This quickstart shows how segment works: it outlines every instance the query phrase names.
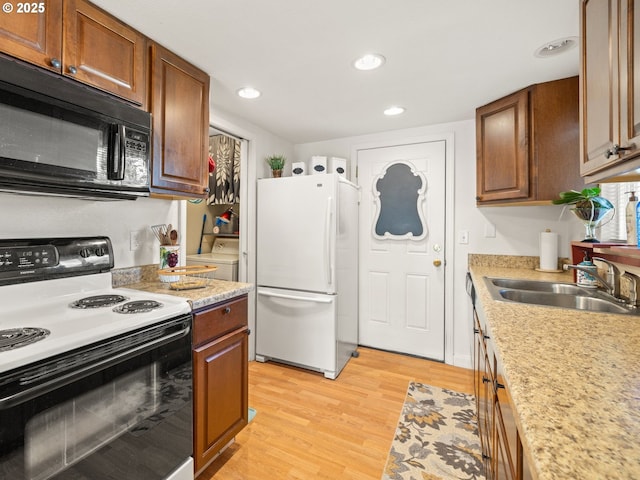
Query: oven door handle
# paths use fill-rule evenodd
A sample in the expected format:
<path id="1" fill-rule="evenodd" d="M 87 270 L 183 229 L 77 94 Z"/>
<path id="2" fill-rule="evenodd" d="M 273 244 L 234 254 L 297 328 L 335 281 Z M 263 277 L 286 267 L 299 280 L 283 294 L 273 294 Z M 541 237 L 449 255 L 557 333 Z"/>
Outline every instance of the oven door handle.
<path id="1" fill-rule="evenodd" d="M 162 337 L 121 352 L 107 358 L 102 359 L 55 378 L 6 396 L 0 397 L 0 409 L 4 409 L 9 408 L 66 385 L 85 377 L 97 371 L 105 369 L 119 362 L 124 358 L 147 351 L 152 348 L 166 344 L 176 339 L 181 338 L 189 334 L 191 327 L 190 326 Z M 35 380 L 30 380 L 21 383 L 25 384 L 37 381 Z"/>

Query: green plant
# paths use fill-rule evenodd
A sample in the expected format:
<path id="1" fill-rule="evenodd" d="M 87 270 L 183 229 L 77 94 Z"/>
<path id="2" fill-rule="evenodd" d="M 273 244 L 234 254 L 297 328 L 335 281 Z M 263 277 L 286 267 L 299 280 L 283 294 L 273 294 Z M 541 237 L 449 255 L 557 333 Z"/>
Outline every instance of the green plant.
<path id="1" fill-rule="evenodd" d="M 600 196 L 601 190 L 599 187 L 593 187 L 589 188 L 586 188 L 580 191 L 572 190 L 558 193 L 560 198 L 552 201 L 552 203 L 558 205 L 558 204 L 575 205 L 576 208 L 582 209 L 601 208 L 607 210 L 613 209 L 614 208 L 610 201 L 605 198 Z"/>
<path id="2" fill-rule="evenodd" d="M 272 170 L 282 170 L 286 161 L 286 157 L 283 155 L 273 155 L 266 157 L 266 161 Z"/>

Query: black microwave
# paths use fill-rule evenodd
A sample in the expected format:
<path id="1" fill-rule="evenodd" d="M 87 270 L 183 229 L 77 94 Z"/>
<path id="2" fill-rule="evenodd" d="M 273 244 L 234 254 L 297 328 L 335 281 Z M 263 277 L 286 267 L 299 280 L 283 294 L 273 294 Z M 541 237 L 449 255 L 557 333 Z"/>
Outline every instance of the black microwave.
<path id="1" fill-rule="evenodd" d="M 20 193 L 69 196 L 96 199 L 133 199 L 150 194 L 151 115 L 135 106 L 101 91 L 8 57 L 0 56 L 0 191 Z"/>

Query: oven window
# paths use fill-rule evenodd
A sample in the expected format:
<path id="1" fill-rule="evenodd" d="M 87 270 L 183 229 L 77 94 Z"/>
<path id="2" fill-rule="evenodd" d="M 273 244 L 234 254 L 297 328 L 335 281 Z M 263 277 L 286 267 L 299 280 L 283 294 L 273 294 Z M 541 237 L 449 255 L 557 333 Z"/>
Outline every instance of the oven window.
<path id="1" fill-rule="evenodd" d="M 30 480 L 162 480 L 192 455 L 192 383 L 191 338 L 187 336 L 125 359 L 73 382 L 5 409 L 0 408 L 0 477 Z"/>
<path id="2" fill-rule="evenodd" d="M 123 376 L 96 389 L 39 413 L 27 422 L 25 433 L 25 461 L 28 478 L 34 480 L 44 480 L 67 468 L 118 437 L 158 410 L 160 393 L 157 363 L 155 363 Z"/>

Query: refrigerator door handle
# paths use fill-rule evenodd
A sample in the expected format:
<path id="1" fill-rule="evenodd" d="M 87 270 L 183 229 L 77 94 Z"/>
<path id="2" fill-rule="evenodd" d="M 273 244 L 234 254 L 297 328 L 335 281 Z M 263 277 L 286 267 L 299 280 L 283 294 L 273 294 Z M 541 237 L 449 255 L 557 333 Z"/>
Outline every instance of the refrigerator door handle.
<path id="1" fill-rule="evenodd" d="M 270 292 L 258 291 L 258 294 L 263 296 L 294 300 L 299 301 L 306 301 L 316 303 L 320 303 L 326 304 L 334 302 L 332 298 L 311 298 L 307 297 L 276 293 Z"/>
<path id="2" fill-rule="evenodd" d="M 330 195 L 327 199 L 327 206 L 325 220 L 325 253 L 326 267 L 327 285 L 332 285 L 332 274 L 331 269 L 332 265 L 331 250 L 331 242 L 332 198 Z"/>

